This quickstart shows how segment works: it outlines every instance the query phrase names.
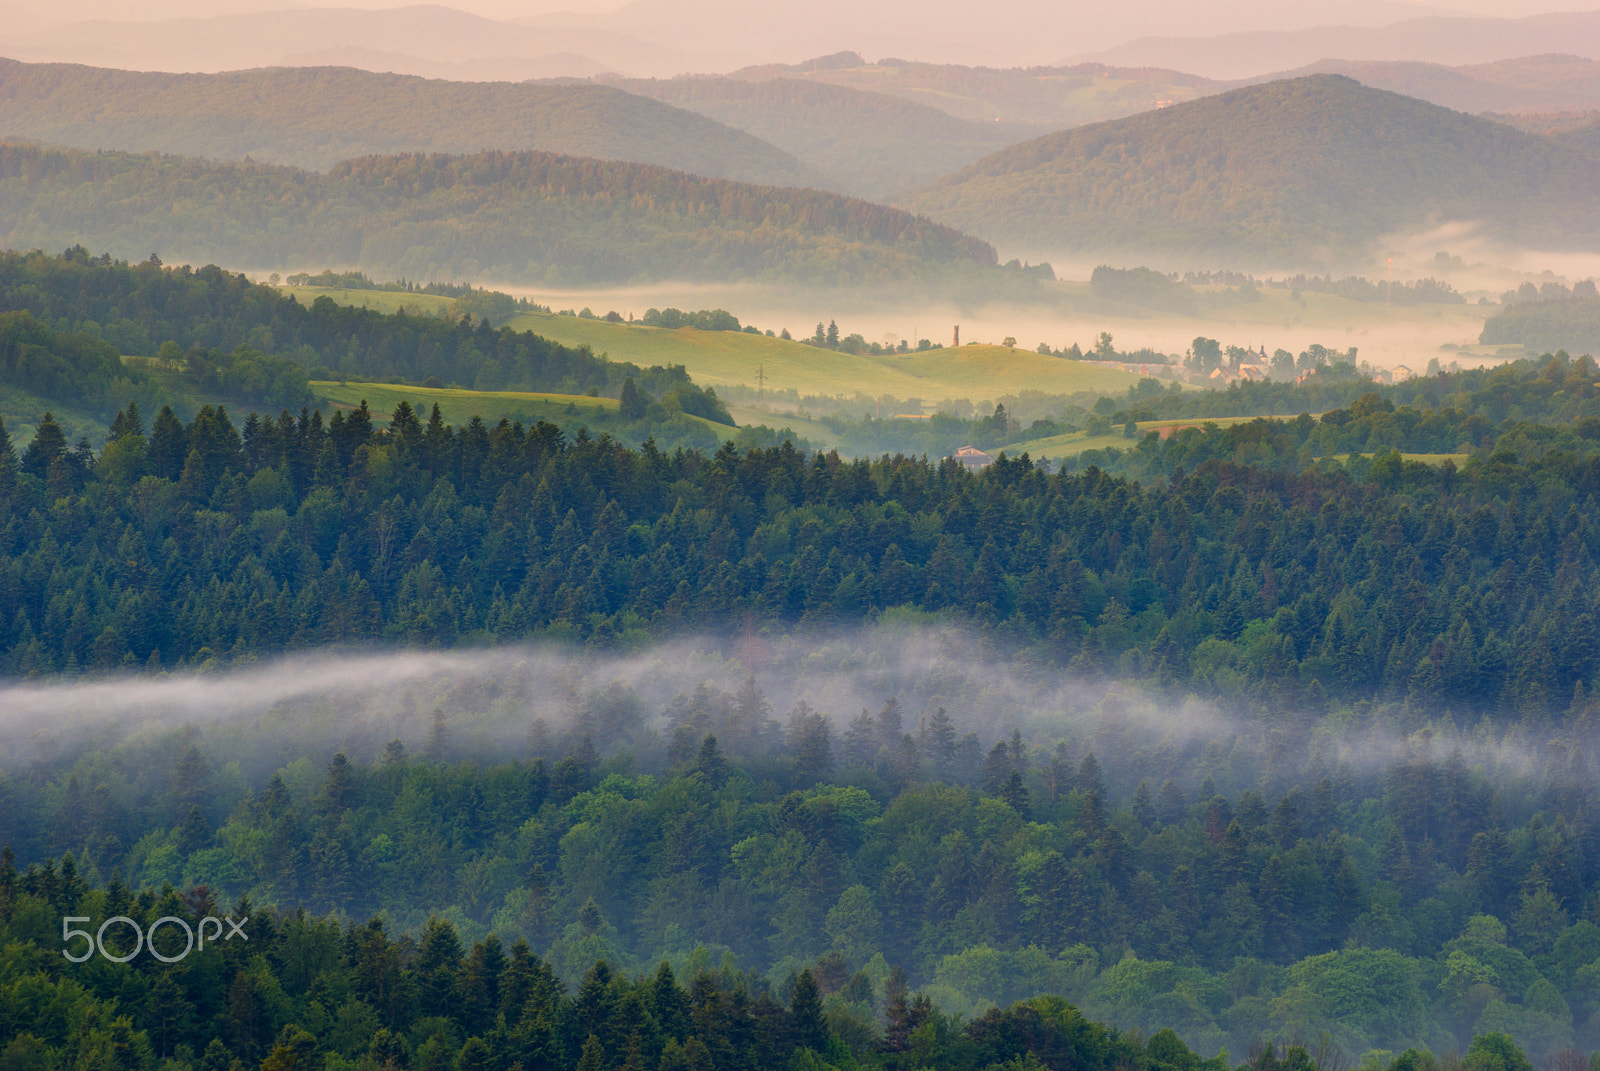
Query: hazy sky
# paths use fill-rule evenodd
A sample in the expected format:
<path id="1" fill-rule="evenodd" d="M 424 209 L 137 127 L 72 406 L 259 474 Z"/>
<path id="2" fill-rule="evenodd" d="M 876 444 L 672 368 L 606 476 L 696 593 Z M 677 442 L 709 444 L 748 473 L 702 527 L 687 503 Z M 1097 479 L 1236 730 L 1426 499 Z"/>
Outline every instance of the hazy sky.
<path id="1" fill-rule="evenodd" d="M 236 12 L 315 7 L 354 7 L 378 9 L 406 6 L 391 0 L 292 0 L 288 2 L 259 0 L 146 0 L 133 6 L 116 0 L 67 0 L 49 6 L 53 15 L 63 19 L 102 18 L 137 21 L 182 17 L 203 17 L 225 11 Z M 1031 7 L 1042 13 L 1074 8 L 1078 17 L 1092 18 L 1093 9 L 1111 7 L 1135 13 L 1149 21 L 1145 31 L 1157 35 L 1174 12 L 1198 7 L 1225 22 L 1228 8 L 1242 6 L 1228 2 L 1199 5 L 1158 0 L 1136 0 L 1121 4 L 1038 2 L 1016 4 L 991 2 L 972 7 Z M 451 0 L 444 5 L 500 18 L 566 12 L 590 15 L 614 12 L 628 6 L 633 0 Z M 1577 0 L 1436 0 L 1409 6 L 1432 11 L 1508 17 L 1544 12 L 1591 9 L 1594 5 Z M 1271 4 L 1286 16 L 1285 21 L 1307 24 L 1301 12 L 1321 16 L 1331 6 L 1302 0 Z M 743 5 L 754 9 L 774 11 L 804 6 L 791 3 L 774 4 L 770 0 Z M 862 10 L 896 6 L 879 0 L 866 0 L 853 6 Z M 31 4 L 7 4 L 6 7 L 35 7 Z"/>
<path id="2" fill-rule="evenodd" d="M 1315 25 L 1334 22 L 1373 23 L 1372 9 L 1391 7 L 1399 18 L 1406 13 L 1450 13 L 1510 17 L 1544 12 L 1591 9 L 1597 5 L 1579 0 L 1436 0 L 1426 3 L 1409 3 L 1404 0 L 1358 0 L 1352 3 L 1329 3 L 1324 0 L 1275 0 L 1271 3 L 1227 0 L 1197 5 L 1189 0 L 1130 0 L 1112 5 L 1097 0 L 1001 0 L 953 5 L 936 0 L 908 3 L 898 0 L 857 0 L 848 7 L 868 19 L 879 13 L 934 13 L 957 6 L 973 11 L 1003 9 L 1034 16 L 1044 23 L 1056 23 L 1064 12 L 1089 31 L 1100 26 L 1134 26 L 1137 33 L 1168 34 L 1175 25 L 1202 20 L 1214 23 L 1218 33 L 1237 29 Z M 407 6 L 394 0 L 148 0 L 133 6 L 119 0 L 66 0 L 46 6 L 27 0 L 5 0 L 0 9 L 65 21 L 102 18 L 123 21 L 151 21 L 177 17 L 205 17 L 219 14 L 320 7 L 383 9 Z M 443 5 L 496 18 L 518 18 L 569 12 L 587 19 L 633 7 L 690 9 L 705 6 L 693 0 L 665 3 L 635 0 L 444 0 Z M 814 11 L 817 5 L 755 0 L 737 6 L 782 25 L 796 12 Z"/>
<path id="3" fill-rule="evenodd" d="M 1138 38 L 1206 36 L 1256 30 L 1291 31 L 1324 26 L 1376 27 L 1423 15 L 1525 16 L 1537 13 L 1600 7 L 1600 0 L 1432 0 L 1120 0 L 805 0 L 449 0 L 436 6 L 524 24 L 517 34 L 458 19 L 450 27 L 392 0 L 147 0 L 133 7 L 117 0 L 67 0 L 48 6 L 33 0 L 0 0 L 0 55 L 32 60 L 62 60 L 140 69 L 211 70 L 290 63 L 350 63 L 384 70 L 385 56 L 452 56 L 465 77 L 526 77 L 565 72 L 566 59 L 545 71 L 553 60 L 572 56 L 596 69 L 655 75 L 724 71 L 745 65 L 796 61 L 850 49 L 872 60 L 886 58 L 995 66 L 1047 65 L 1093 57 Z M 82 20 L 153 23 L 176 18 L 201 20 L 138 33 L 85 25 Z M 414 11 L 377 26 L 336 13 L 407 7 Z M 519 74 L 472 74 L 471 63 L 486 65 L 509 58 L 533 67 Z M 1168 65 L 1187 70 L 1200 65 L 1181 52 Z M 314 8 L 322 13 L 300 25 L 294 12 Z M 259 18 L 228 18 L 274 11 L 271 26 Z"/>

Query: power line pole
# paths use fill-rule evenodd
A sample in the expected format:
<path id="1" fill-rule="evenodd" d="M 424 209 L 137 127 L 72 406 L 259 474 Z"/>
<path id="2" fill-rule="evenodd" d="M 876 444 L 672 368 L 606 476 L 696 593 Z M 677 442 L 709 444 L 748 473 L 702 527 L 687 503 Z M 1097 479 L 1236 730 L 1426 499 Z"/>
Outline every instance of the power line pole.
<path id="1" fill-rule="evenodd" d="M 758 393 L 764 393 L 764 383 L 765 379 L 764 372 L 764 366 L 759 365 L 755 376 L 758 382 Z"/>

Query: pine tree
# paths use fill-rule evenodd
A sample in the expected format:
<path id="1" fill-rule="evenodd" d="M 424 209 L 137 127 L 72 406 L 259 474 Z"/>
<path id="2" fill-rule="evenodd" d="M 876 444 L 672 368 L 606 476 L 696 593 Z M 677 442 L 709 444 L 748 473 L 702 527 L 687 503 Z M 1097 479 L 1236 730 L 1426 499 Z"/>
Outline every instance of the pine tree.
<path id="1" fill-rule="evenodd" d="M 813 710 L 802 701 L 790 715 L 792 745 L 795 756 L 795 775 L 797 784 L 809 786 L 829 778 L 835 769 L 831 741 L 831 727 L 823 715 Z"/>
<path id="2" fill-rule="evenodd" d="M 1000 794 L 1009 775 L 1016 772 L 1013 764 L 1011 749 L 1003 742 L 997 742 L 989 752 L 984 764 L 982 779 L 983 790 L 988 794 L 996 796 Z"/>
<path id="3" fill-rule="evenodd" d="M 66 456 L 68 448 L 64 433 L 50 412 L 46 412 L 36 430 L 33 439 L 23 453 L 21 460 L 21 470 L 42 480 L 49 480 L 52 465 L 60 461 Z"/>
<path id="4" fill-rule="evenodd" d="M 647 414 L 648 399 L 637 387 L 632 377 L 627 377 L 622 386 L 619 397 L 619 415 L 625 420 L 640 420 Z"/>
<path id="5" fill-rule="evenodd" d="M 1147 781 L 1141 780 L 1135 792 L 1132 808 L 1135 819 L 1146 830 L 1155 828 L 1159 820 L 1150 789 Z"/>
<path id="6" fill-rule="evenodd" d="M 1026 820 L 1030 816 L 1028 792 L 1020 771 L 1013 769 L 1006 778 L 998 794 L 1014 811 Z"/>
<path id="7" fill-rule="evenodd" d="M 179 833 L 179 851 L 187 855 L 201 850 L 209 844 L 212 838 L 212 831 L 207 825 L 198 805 L 191 805 Z"/>
<path id="8" fill-rule="evenodd" d="M 322 791 L 323 812 L 331 822 L 336 823 L 345 810 L 357 805 L 355 771 L 342 750 L 334 755 L 327 768 L 327 776 Z"/>
<path id="9" fill-rule="evenodd" d="M 878 752 L 878 733 L 876 721 L 868 710 L 863 709 L 859 715 L 850 722 L 846 729 L 843 739 L 845 762 L 853 766 L 869 766 Z"/>
<path id="10" fill-rule="evenodd" d="M 795 986 L 787 1017 L 788 1035 L 790 1045 L 820 1051 L 825 1050 L 828 1032 L 824 1018 L 820 991 L 812 971 L 808 968 L 801 971 Z"/>
<path id="11" fill-rule="evenodd" d="M 4 505 L 9 499 L 16 486 L 16 479 L 19 467 L 13 443 L 2 418 L 0 418 L 0 505 Z"/>
<path id="12" fill-rule="evenodd" d="M 156 476 L 175 481 L 180 478 L 189 452 L 186 431 L 174 414 L 170 406 L 163 406 L 158 414 L 153 427 L 148 453 L 153 472 Z"/>
<path id="13" fill-rule="evenodd" d="M 949 781 L 954 771 L 957 735 L 951 719 L 943 706 L 938 706 L 926 722 L 926 729 L 921 746 L 923 758 L 933 779 L 937 781 Z"/>
<path id="14" fill-rule="evenodd" d="M 669 964 L 664 961 L 659 965 L 650 985 L 648 1001 L 651 1012 L 663 1035 L 681 1043 L 688 1035 L 691 1028 L 687 996 L 678 985 Z"/>
<path id="15" fill-rule="evenodd" d="M 880 745 L 893 752 L 900 744 L 903 733 L 903 712 L 897 697 L 891 696 L 885 702 L 876 719 L 876 723 Z"/>
<path id="16" fill-rule="evenodd" d="M 1083 793 L 1097 795 L 1104 798 L 1106 791 L 1101 767 L 1094 753 L 1090 750 L 1079 765 L 1076 780 L 1076 788 Z"/>
<path id="17" fill-rule="evenodd" d="M 728 776 L 728 763 L 720 749 L 715 735 L 709 734 L 703 740 L 695 762 L 695 775 L 704 782 L 714 791 L 721 788 Z"/>

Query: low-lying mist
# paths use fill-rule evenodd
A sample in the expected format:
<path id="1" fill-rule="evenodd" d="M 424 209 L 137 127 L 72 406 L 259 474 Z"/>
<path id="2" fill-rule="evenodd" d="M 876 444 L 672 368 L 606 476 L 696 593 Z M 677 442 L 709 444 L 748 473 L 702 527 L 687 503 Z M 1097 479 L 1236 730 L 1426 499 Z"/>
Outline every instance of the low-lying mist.
<path id="1" fill-rule="evenodd" d="M 1538 772 L 1548 759 L 1552 743 L 1521 723 L 1483 724 L 1471 732 L 1412 719 L 1403 704 L 1368 706 L 1330 715 L 1286 707 L 1258 697 L 1234 702 L 1150 693 L 1126 682 L 1070 675 L 959 627 L 889 624 L 810 637 L 681 640 L 623 655 L 550 644 L 467 650 L 318 651 L 211 672 L 12 682 L 0 686 L 0 770 L 70 765 L 85 752 L 130 748 L 159 762 L 177 738 L 194 742 L 216 763 L 236 762 L 252 781 L 302 755 L 324 763 L 336 750 L 361 763 L 376 761 L 391 740 L 447 759 L 491 762 L 567 754 L 587 735 L 600 755 L 627 754 L 640 768 L 663 768 L 673 730 L 715 731 L 717 706 L 754 693 L 771 720 L 767 738 L 748 747 L 777 747 L 794 731 L 796 708 L 820 712 L 829 723 L 840 767 L 847 766 L 846 737 L 851 719 L 895 700 L 907 735 L 923 740 L 929 718 L 943 709 L 956 733 L 985 750 L 1017 733 L 1040 755 L 1100 753 L 1113 792 L 1171 777 L 1190 788 L 1213 776 L 1220 790 L 1281 792 L 1321 775 L 1374 777 L 1396 762 L 1457 752 L 1465 764 L 1508 777 Z M 1568 729 L 1555 747 L 1591 749 L 1588 731 Z"/>

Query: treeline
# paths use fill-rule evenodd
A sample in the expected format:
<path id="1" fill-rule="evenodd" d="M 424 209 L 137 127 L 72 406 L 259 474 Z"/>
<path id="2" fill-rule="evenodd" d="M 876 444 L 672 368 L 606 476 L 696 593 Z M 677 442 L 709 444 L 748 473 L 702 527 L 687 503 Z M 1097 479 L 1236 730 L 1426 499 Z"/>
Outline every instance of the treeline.
<path id="1" fill-rule="evenodd" d="M 1505 451 L 1454 470 L 1390 463 L 1361 480 L 1299 462 L 1282 466 L 1261 446 L 1142 487 L 1097 471 L 1048 479 L 1023 456 L 970 476 L 953 463 L 894 457 L 853 462 L 783 446 L 670 454 L 538 426 L 447 425 L 398 410 L 383 433 L 359 412 L 247 420 L 243 436 L 224 411 L 204 409 L 189 427 L 159 415 L 136 465 L 103 467 L 85 443 L 69 464 L 63 437 L 37 437 L 20 456 L 4 443 L 5 509 L 0 525 L 0 591 L 14 611 L 0 626 L 9 670 L 24 673 L 175 664 L 239 653 L 362 640 L 447 644 L 557 635 L 597 643 L 746 627 L 823 629 L 901 607 L 966 618 L 1077 672 L 1141 676 L 1166 686 L 1268 696 L 1319 709 L 1328 697 L 1407 700 L 1423 709 L 1544 717 L 1596 684 L 1594 609 L 1582 593 L 1600 590 L 1589 498 L 1600 486 L 1600 461 L 1589 439 L 1553 429 L 1524 431 L 1551 440 L 1550 449 L 1526 462 Z M 1260 435 L 1304 460 L 1298 436 L 1341 424 L 1267 424 Z M 1567 405 L 1590 405 L 1564 375 L 1529 386 Z M 1405 423 L 1413 414 L 1379 408 L 1351 417 L 1356 428 Z"/>
<path id="2" fill-rule="evenodd" d="M 1558 350 L 1587 353 L 1600 352 L 1600 300 L 1558 299 L 1554 300 L 1521 300 L 1504 305 L 1501 310 L 1486 319 L 1478 341 L 1483 344 L 1520 344 L 1534 351 L 1553 352 Z"/>
<path id="3" fill-rule="evenodd" d="M 69 868 L 16 875 L 8 858 L 0 875 L 0 935 L 6 938 L 0 1014 L 0 1061 L 33 1071 L 92 1066 L 144 1071 L 380 1071 L 387 1068 L 453 1068 L 468 1071 L 544 1068 L 556 1071 L 824 1068 L 897 1070 L 931 1066 L 957 1071 L 998 1068 L 1046 1071 L 1228 1071 L 1226 1058 L 1203 1060 L 1168 1029 L 1144 1038 L 1090 1021 L 1059 997 L 1039 997 L 965 1022 L 943 1013 L 896 975 L 874 979 L 862 972 L 830 991 L 810 968 L 777 986 L 719 965 L 684 964 L 686 985 L 668 962 L 633 977 L 597 961 L 571 989 L 521 940 L 508 946 L 493 935 L 468 947 L 448 922 L 433 920 L 418 938 L 393 936 L 380 918 L 358 923 L 262 909 L 242 900 L 230 910 L 248 918 L 249 943 L 224 941 L 168 965 L 145 955 L 131 964 L 71 964 L 52 954 L 54 916 L 79 912 L 93 919 L 119 913 L 145 925 L 162 916 L 191 925 L 222 907 L 208 891 L 132 890 L 117 880 L 95 889 Z M 1529 1071 L 1528 1059 L 1502 1034 L 1475 1039 L 1462 1066 L 1468 1071 Z M 1318 1066 L 1303 1047 L 1266 1046 L 1240 1071 L 1309 1071 Z M 1408 1052 L 1394 1071 L 1418 1067 L 1420 1055 Z"/>
<path id="4" fill-rule="evenodd" d="M 255 264 L 279 270 L 311 263 L 358 264 L 391 277 L 490 277 L 516 283 L 572 285 L 664 279 L 801 281 L 825 286 L 950 278 L 976 280 L 997 261 L 989 244 L 901 210 L 807 189 L 758 186 L 696 176 L 662 167 L 528 152 L 364 157 L 339 164 L 323 175 L 246 162 L 222 163 L 183 157 L 82 152 L 18 144 L 0 144 L 0 209 L 11 222 L 0 241 L 14 249 L 89 241 L 127 256 L 153 249 L 196 260 Z"/>
<path id="5" fill-rule="evenodd" d="M 1298 383 L 1288 379 L 1259 382 L 1239 381 L 1222 390 L 1180 392 L 1161 389 L 1158 381 L 1148 379 L 1130 389 L 1125 399 L 1112 399 L 1111 413 L 1140 420 L 1245 416 L 1283 416 L 1303 412 L 1317 414 L 1348 407 L 1370 392 L 1397 407 L 1409 406 L 1416 410 L 1454 408 L 1466 416 L 1481 416 L 1495 426 L 1510 418 L 1552 425 L 1573 424 L 1589 416 L 1600 416 L 1600 392 L 1593 384 L 1600 376 L 1600 369 L 1590 357 L 1571 358 L 1564 350 L 1483 368 L 1438 371 L 1392 384 L 1376 383 L 1350 362 L 1351 355 L 1313 344 L 1297 358 L 1285 351 L 1274 353 L 1273 364 L 1308 371 L 1321 370 Z M 1230 345 L 1225 352 L 1215 340 L 1197 339 L 1209 361 L 1220 361 L 1226 353 L 1246 353 Z"/>
<path id="6" fill-rule="evenodd" d="M 1161 432 L 1149 431 L 1124 450 L 1091 450 L 1062 462 L 1069 471 L 1092 465 L 1141 480 L 1178 474 L 1209 462 L 1227 462 L 1284 472 L 1343 471 L 1387 485 L 1430 484 L 1449 491 L 1464 470 L 1472 482 L 1493 481 L 1514 467 L 1541 482 L 1549 477 L 1590 491 L 1593 484 L 1587 468 L 1600 440 L 1600 390 L 1595 386 L 1595 363 L 1587 356 L 1574 361 L 1563 354 L 1501 365 L 1488 375 L 1456 373 L 1417 381 L 1412 404 L 1394 404 L 1413 384 L 1367 390 L 1359 398 L 1314 418 L 1305 413 L 1292 420 L 1263 418 L 1224 427 L 1206 421 Z M 1108 416 L 1107 426 L 1151 418 L 1151 409 L 1130 396 L 1129 404 Z M 1462 389 L 1443 395 L 1437 408 L 1429 404 L 1427 387 L 1446 382 Z M 1403 458 L 1403 454 L 1435 455 L 1438 465 Z M 1152 391 L 1147 397 L 1156 405 L 1168 399 Z M 1374 389 L 1369 380 L 1357 379 L 1351 382 Z M 1096 404 L 1109 412 L 1109 399 Z M 1543 423 L 1552 418 L 1570 423 Z"/>
<path id="7" fill-rule="evenodd" d="M 1123 395 L 1081 396 L 1068 400 L 1036 394 L 1008 396 L 987 414 L 942 412 L 918 421 L 850 414 L 846 408 L 811 418 L 831 428 L 839 452 L 856 457 L 898 452 L 944 457 L 966 443 L 992 451 L 1004 446 L 1029 450 L 1036 440 L 1082 431 L 1103 436 L 1138 422 L 1193 418 L 1194 426 L 1156 434 L 1147 446 L 1140 443 L 1149 432 L 1129 431 L 1130 444 L 1114 455 L 1097 450 L 1066 459 L 1080 469 L 1091 464 L 1141 478 L 1191 471 L 1208 458 L 1299 471 L 1319 458 L 1392 450 L 1428 454 L 1488 454 L 1498 444 L 1528 461 L 1553 448 L 1587 451 L 1600 413 L 1599 370 L 1591 359 L 1548 355 L 1485 369 L 1434 374 L 1387 385 L 1372 381 L 1352 361 L 1352 355 L 1313 345 L 1297 356 L 1280 349 L 1269 358 L 1275 381 L 1239 383 L 1224 390 L 1181 392 L 1153 377 L 1143 378 Z M 1197 337 L 1188 362 L 1199 368 L 1237 366 L 1251 351 Z M 1206 426 L 1207 418 L 1276 415 L 1253 423 Z M 883 399 L 883 412 L 920 408 L 920 401 Z M 1108 334 L 1101 334 L 1101 349 L 1125 360 L 1140 354 L 1116 354 Z M 821 408 L 821 399 L 790 399 L 809 408 Z M 1306 421 L 1283 421 L 1282 414 L 1307 412 Z M 1292 381 L 1298 370 L 1311 373 L 1302 383 Z"/>
<path id="8" fill-rule="evenodd" d="M 638 697 L 618 684 L 585 693 L 564 730 L 533 722 L 521 757 L 455 762 L 452 733 L 495 700 L 466 691 L 437 721 L 423 758 L 394 740 L 370 763 L 303 753 L 272 774 L 243 778 L 227 727 L 61 756 L 1 781 L 0 833 L 21 851 L 22 875 L 0 863 L 0 933 L 14 969 L 0 974 L 0 1029 L 40 1034 L 75 1018 L 37 1013 L 56 985 L 120 984 L 127 1015 L 165 1006 L 180 1024 L 166 1045 L 268 1044 L 291 1019 L 316 1032 L 363 1029 L 356 1058 L 381 1026 L 419 1050 L 442 1029 L 454 1047 L 500 1023 L 467 983 L 492 986 L 459 950 L 430 982 L 406 976 L 439 945 L 515 943 L 534 955 L 548 992 L 591 984 L 597 959 L 617 978 L 652 972 L 664 959 L 685 977 L 707 967 L 757 1000 L 770 985 L 788 1005 L 810 971 L 840 1043 L 826 1062 L 904 1051 L 920 1022 L 904 1022 L 914 986 L 930 1004 L 980 1025 L 1010 1003 L 1052 993 L 1130 1035 L 1172 1029 L 1198 1051 L 1248 1053 L 1261 1038 L 1319 1038 L 1352 1059 L 1371 1049 L 1462 1052 L 1483 1032 L 1503 1032 L 1540 1057 L 1600 1045 L 1600 818 L 1591 769 L 1594 707 L 1548 735 L 1516 730 L 1450 743 L 1440 722 L 1401 747 L 1368 739 L 1380 762 L 1352 761 L 1346 743 L 1262 708 L 1259 740 L 1154 732 L 1137 698 L 1111 695 L 1083 723 L 1055 722 L 979 745 L 940 707 L 913 717 L 892 697 L 842 730 L 800 701 L 781 728 L 755 680 L 730 693 L 705 685 L 668 703 L 663 733 Z M 74 968 L 60 960 L 61 916 L 194 917 L 231 901 L 253 922 L 242 984 L 202 956 L 179 971 L 146 960 L 124 975 L 101 963 Z M 380 924 L 316 922 L 272 905 L 357 920 L 380 911 L 401 945 L 362 970 L 383 997 L 341 984 L 340 957 L 383 947 Z M 313 1022 L 290 1015 L 260 966 L 283 969 L 286 957 L 311 956 L 312 968 L 288 972 L 323 1009 Z M 184 982 L 192 969 L 196 1014 L 177 1013 L 159 978 Z M 627 1029 L 606 1046 L 604 1067 L 627 1058 Z M 241 1032 L 238 1008 L 279 1020 Z M 300 934 L 282 956 L 274 944 L 280 928 Z"/>
<path id="9" fill-rule="evenodd" d="M 550 313 L 551 309 L 526 297 L 513 297 L 502 292 L 473 287 L 470 283 L 457 283 L 434 281 L 419 283 L 402 279 L 378 284 L 361 271 L 335 272 L 326 268 L 315 275 L 305 272 L 290 275 L 284 282 L 291 287 L 300 287 L 391 292 L 455 298 L 448 310 L 455 318 L 464 315 L 488 319 L 494 326 L 500 326 L 520 313 L 533 312 Z M 279 275 L 273 272 L 269 280 L 274 286 L 278 283 Z"/>
<path id="10" fill-rule="evenodd" d="M 664 310 L 653 308 L 648 309 L 640 322 L 646 326 L 657 327 L 672 330 L 689 327 L 705 331 L 757 331 L 754 327 L 742 328 L 737 317 L 723 309 L 686 311 L 670 307 Z"/>
<path id="11" fill-rule="evenodd" d="M 0 312 L 0 384 L 20 389 L 38 397 L 69 399 L 95 413 L 112 413 L 128 399 L 142 393 L 148 378 L 140 369 L 124 367 L 115 347 L 90 333 L 74 331 L 57 332 L 25 310 Z"/>
<path id="12" fill-rule="evenodd" d="M 290 296 L 213 266 L 167 268 L 154 259 L 133 265 L 75 247 L 61 255 L 0 253 L 0 309 L 28 314 L 59 332 L 56 360 L 8 358 L 8 382 L 42 384 L 34 393 L 65 400 L 106 397 L 109 368 L 68 372 L 84 362 L 71 355 L 98 338 L 97 359 L 103 365 L 117 353 L 156 356 L 184 364 L 197 382 L 243 404 L 299 407 L 310 399 L 305 378 L 363 377 L 420 384 L 428 380 L 480 390 L 517 390 L 580 394 L 593 390 L 618 398 L 627 379 L 652 396 L 678 398 L 682 411 L 729 425 L 733 422 L 712 391 L 694 386 L 681 366 L 644 368 L 597 357 L 586 347 L 568 347 L 526 332 L 492 328 L 486 320 L 382 313 L 317 298 L 309 308 Z M 141 373 L 129 369 L 121 374 L 137 383 Z"/>
<path id="13" fill-rule="evenodd" d="M 1430 277 L 1409 282 L 1387 280 L 1376 282 L 1357 275 L 1335 279 L 1331 273 L 1322 276 L 1299 274 L 1277 278 L 1258 279 L 1248 274 L 1229 270 L 1185 272 L 1182 282 L 1193 285 L 1227 286 L 1243 290 L 1254 290 L 1258 288 L 1287 289 L 1297 295 L 1304 292 L 1323 293 L 1363 302 L 1383 302 L 1404 305 L 1429 304 L 1462 304 L 1466 299 L 1447 282 Z"/>
<path id="14" fill-rule="evenodd" d="M 1144 267 L 1129 269 L 1116 269 L 1106 265 L 1099 265 L 1091 272 L 1090 293 L 1096 297 L 1115 302 L 1191 315 L 1198 311 L 1199 304 L 1197 294 L 1191 287 L 1160 272 Z"/>
<path id="15" fill-rule="evenodd" d="M 1279 280 L 1270 280 L 1266 285 L 1290 290 L 1297 293 L 1323 293 L 1363 302 L 1380 302 L 1405 306 L 1424 304 L 1463 304 L 1466 299 L 1447 282 L 1430 277 L 1409 282 L 1373 281 L 1363 277 L 1349 276 L 1335 280 L 1331 274 L 1320 277 L 1299 274 Z"/>

